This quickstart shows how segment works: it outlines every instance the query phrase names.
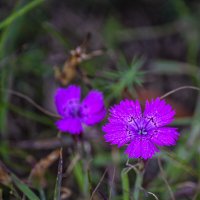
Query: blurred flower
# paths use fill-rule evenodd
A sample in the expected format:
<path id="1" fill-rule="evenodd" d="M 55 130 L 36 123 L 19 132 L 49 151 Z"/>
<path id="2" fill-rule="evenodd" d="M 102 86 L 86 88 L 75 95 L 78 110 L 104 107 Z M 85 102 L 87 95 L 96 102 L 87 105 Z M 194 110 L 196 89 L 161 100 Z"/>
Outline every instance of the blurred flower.
<path id="1" fill-rule="evenodd" d="M 155 153 L 159 151 L 157 146 L 168 146 L 175 145 L 179 135 L 176 128 L 166 127 L 166 125 L 173 121 L 175 112 L 170 105 L 169 105 L 163 100 L 156 98 L 155 100 L 151 100 L 150 103 L 147 99 L 144 112 L 142 113 L 140 105 L 138 101 L 126 100 L 120 102 L 120 104 L 113 106 L 110 110 L 110 116 L 108 120 L 110 122 L 103 127 L 103 131 L 107 133 L 104 135 L 106 141 L 112 144 L 116 144 L 120 147 L 128 143 L 128 146 L 125 152 L 131 158 L 140 158 L 147 159 L 152 157 Z"/>
<path id="2" fill-rule="evenodd" d="M 106 113 L 106 112 L 103 100 L 103 96 L 101 92 L 94 90 L 90 91 L 86 97 L 84 98 L 82 102 L 80 102 L 81 92 L 81 90 L 79 86 L 71 85 L 69 87 L 65 88 L 58 88 L 56 91 L 55 98 L 55 102 L 57 109 L 58 112 L 61 117 L 61 119 L 56 122 L 56 125 L 59 130 L 63 132 L 68 132 L 72 134 L 80 134 L 83 130 L 82 124 L 84 123 L 85 124 L 91 126 L 101 121 L 104 117 Z"/>

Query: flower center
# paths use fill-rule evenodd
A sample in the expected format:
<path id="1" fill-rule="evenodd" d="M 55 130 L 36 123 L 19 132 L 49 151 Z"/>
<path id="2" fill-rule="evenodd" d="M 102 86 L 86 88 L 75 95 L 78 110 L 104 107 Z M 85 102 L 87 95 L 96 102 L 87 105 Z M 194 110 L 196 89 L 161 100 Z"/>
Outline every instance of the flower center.
<path id="1" fill-rule="evenodd" d="M 77 107 L 71 107 L 69 110 L 69 115 L 72 117 L 78 117 L 79 115 L 79 108 Z"/>
<path id="2" fill-rule="evenodd" d="M 68 102 L 67 103 L 64 108 L 64 112 L 66 113 L 66 116 L 69 116 L 73 118 L 81 116 L 80 115 L 80 103 L 76 100 L 71 100 Z"/>
<path id="3" fill-rule="evenodd" d="M 147 135 L 148 131 L 147 133 L 146 129 L 142 128 L 138 130 L 138 134 L 141 135 Z"/>

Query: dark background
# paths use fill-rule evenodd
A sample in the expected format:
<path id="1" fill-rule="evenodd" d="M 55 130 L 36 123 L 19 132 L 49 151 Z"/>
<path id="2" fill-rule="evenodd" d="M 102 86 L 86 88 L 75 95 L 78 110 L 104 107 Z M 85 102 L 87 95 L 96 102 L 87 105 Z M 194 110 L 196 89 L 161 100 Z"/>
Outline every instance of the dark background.
<path id="1" fill-rule="evenodd" d="M 196 0 L 109 0 L 77 0 L 59 1 L 51 0 L 47 1 L 39 0 L 32 1 L 24 0 L 0 0 L 0 134 L 0 158 L 8 170 L 15 174 L 37 194 L 42 199 L 52 199 L 57 173 L 57 161 L 49 161 L 47 155 L 60 146 L 64 146 L 64 171 L 68 167 L 79 149 L 77 142 L 67 133 L 62 134 L 61 143 L 57 136 L 57 131 L 54 124 L 55 119 L 46 115 L 36 108 L 27 98 L 30 98 L 45 109 L 55 113 L 53 96 L 56 87 L 62 85 L 59 79 L 55 77 L 55 69 L 62 69 L 65 61 L 69 63 L 71 50 L 82 44 L 89 33 L 91 37 L 87 42 L 86 54 L 101 49 L 102 54 L 76 65 L 73 69 L 75 74 L 68 84 L 79 84 L 83 89 L 82 97 L 92 88 L 101 90 L 104 94 L 107 108 L 125 98 L 139 99 L 144 103 L 145 99 L 154 98 L 179 87 L 188 85 L 198 87 L 200 86 L 199 52 L 200 42 L 200 2 Z M 187 89 L 176 92 L 165 99 L 176 109 L 176 119 L 173 125 L 178 127 L 181 134 L 180 138 L 176 146 L 161 153 L 149 161 L 143 181 L 143 189 L 140 194 L 140 199 L 156 199 L 146 191 L 152 192 L 160 199 L 170 199 L 170 195 L 166 185 L 161 177 L 156 159 L 158 157 L 162 158 L 165 175 L 176 199 L 200 199 L 199 192 L 200 170 L 199 150 L 200 138 L 200 99 L 198 91 Z M 87 130 L 81 140 L 85 146 L 80 161 L 76 163 L 72 173 L 64 176 L 62 186 L 67 199 L 87 199 L 99 181 L 106 168 L 108 171 L 101 185 L 96 192 L 94 199 L 107 199 L 111 190 L 112 199 L 120 199 L 125 198 L 120 174 L 126 163 L 126 157 L 122 151 L 105 143 L 101 129 L 103 123 Z M 43 168 L 44 174 L 35 174 L 37 184 L 33 182 L 27 183 L 30 173 L 42 158 L 50 164 Z M 22 196 L 22 192 L 19 188 L 15 191 L 9 185 L 2 181 L 6 171 L 0 175 L 1 188 L 0 193 L 6 199 L 16 199 L 8 192 L 12 190 Z M 132 170 L 129 174 L 130 190 L 130 200 L 135 181 L 135 174 Z M 91 180 L 87 179 L 84 171 L 87 165 Z M 27 96 L 21 97 L 16 91 Z M 82 181 L 76 177 L 86 177 Z M 13 179 L 11 183 L 16 187 L 16 183 Z M 114 168 L 116 173 L 112 182 Z M 91 160 L 90 165 L 86 160 Z M 82 187 L 88 184 L 88 188 Z"/>

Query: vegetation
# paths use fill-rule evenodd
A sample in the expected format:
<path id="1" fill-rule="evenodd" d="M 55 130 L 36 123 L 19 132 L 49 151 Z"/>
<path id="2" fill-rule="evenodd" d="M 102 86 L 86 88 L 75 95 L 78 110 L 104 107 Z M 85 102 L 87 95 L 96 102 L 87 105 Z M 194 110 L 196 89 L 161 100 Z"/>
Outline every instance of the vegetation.
<path id="1" fill-rule="evenodd" d="M 154 1 L 138 0 L 134 1 L 128 0 L 123 1 L 117 0 L 58 1 L 30 0 L 1 0 L 0 5 L 0 199 L 46 200 L 51 199 L 89 199 L 94 200 L 107 199 L 112 200 L 167 199 L 200 200 L 200 158 L 199 154 L 200 132 L 200 55 L 200 26 L 199 22 L 200 4 L 197 0 L 166 0 Z M 90 127 L 85 127 L 84 133 L 78 136 L 73 136 L 68 133 L 60 133 L 55 125 L 58 116 L 54 103 L 54 94 L 57 87 L 66 87 L 70 84 L 80 85 L 84 97 L 90 89 L 97 89 L 103 92 L 106 109 L 124 99 L 139 99 L 143 106 L 146 99 L 161 97 L 171 104 L 176 113 L 176 118 L 172 125 L 179 128 L 180 136 L 176 146 L 168 148 L 164 148 L 151 159 L 144 163 L 139 159 L 129 159 L 124 153 L 124 148 L 119 149 L 105 142 L 102 126 L 106 121 L 106 117 L 100 124 Z"/>

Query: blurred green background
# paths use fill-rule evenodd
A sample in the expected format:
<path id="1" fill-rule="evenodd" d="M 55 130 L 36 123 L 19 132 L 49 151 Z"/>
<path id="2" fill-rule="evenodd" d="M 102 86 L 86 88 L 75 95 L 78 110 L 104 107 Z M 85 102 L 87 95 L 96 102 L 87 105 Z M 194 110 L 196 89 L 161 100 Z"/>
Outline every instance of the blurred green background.
<path id="1" fill-rule="evenodd" d="M 89 89 L 95 88 L 104 92 L 107 108 L 125 98 L 140 99 L 143 104 L 145 99 L 154 98 L 176 88 L 187 85 L 200 87 L 200 58 L 199 54 L 200 40 L 200 2 L 196 0 L 87 0 L 83 1 L 79 0 L 58 1 L 52 0 L 0 0 L 0 161 L 0 198 L 5 199 L 58 199 L 54 193 L 61 191 L 61 199 L 104 199 L 123 200 L 134 199 L 138 177 L 134 170 L 124 173 L 127 158 L 123 153 L 124 147 L 120 150 L 105 143 L 101 129 L 101 124 L 91 128 L 87 128 L 81 140 L 77 142 L 67 133 L 58 138 L 56 129 L 54 125 L 55 119 L 44 114 L 31 103 L 30 99 L 49 111 L 55 113 L 53 96 L 56 87 L 60 85 L 60 81 L 55 79 L 55 69 L 62 69 L 66 60 L 70 59 L 70 51 L 83 43 L 88 33 L 92 36 L 87 43 L 86 53 L 89 54 L 97 50 L 101 50 L 102 54 L 82 62 L 75 67 L 75 75 L 70 82 L 81 85 L 84 96 Z M 165 98 L 177 112 L 176 119 L 173 125 L 178 127 L 181 135 L 176 147 L 164 150 L 149 161 L 146 167 L 141 187 L 139 191 L 139 199 L 166 199 L 200 200 L 200 94 L 194 90 L 182 90 Z M 63 175 L 62 184 L 56 183 L 59 154 L 54 150 L 63 146 Z M 157 158 L 162 159 L 164 174 L 160 173 Z M 48 157 L 52 152 L 57 156 L 52 160 Z M 133 165 L 138 160 L 130 160 Z M 167 179 L 167 184 L 163 179 L 163 175 Z M 169 187 L 171 188 L 173 195 L 170 195 Z"/>

